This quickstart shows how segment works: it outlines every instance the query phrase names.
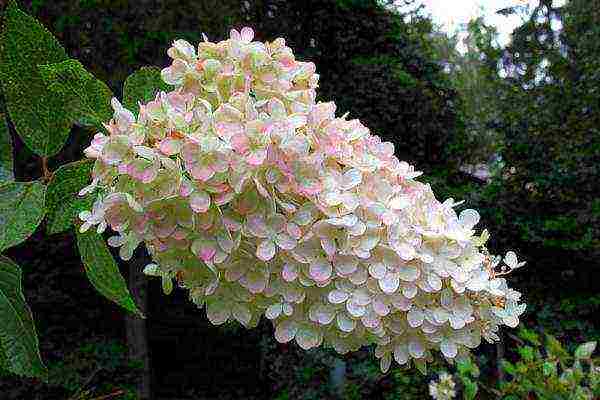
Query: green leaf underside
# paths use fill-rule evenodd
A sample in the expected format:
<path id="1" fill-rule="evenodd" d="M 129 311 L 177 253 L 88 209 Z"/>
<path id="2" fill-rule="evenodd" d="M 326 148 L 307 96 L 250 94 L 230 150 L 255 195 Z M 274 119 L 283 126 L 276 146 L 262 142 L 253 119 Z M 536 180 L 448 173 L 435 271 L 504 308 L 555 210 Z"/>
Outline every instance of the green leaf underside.
<path id="1" fill-rule="evenodd" d="M 0 77 L 8 112 L 17 132 L 32 151 L 41 156 L 51 156 L 59 152 L 68 138 L 71 123 L 62 106 L 62 100 L 49 92 L 36 67 L 40 64 L 51 64 L 63 61 L 68 58 L 64 49 L 50 32 L 34 18 L 19 10 L 12 0 L 5 10 L 4 28 L 0 42 Z"/>
<path id="2" fill-rule="evenodd" d="M 48 185 L 46 196 L 47 224 L 46 228 L 48 234 L 53 234 L 63 232 L 67 230 L 73 226 L 73 222 L 79 212 L 91 209 L 93 202 L 93 195 L 89 194 L 83 197 L 79 196 L 78 192 L 89 183 L 92 169 L 94 164 L 92 160 L 83 160 L 64 165 L 57 169 Z"/>
<path id="3" fill-rule="evenodd" d="M 0 113 L 0 183 L 12 181 L 14 180 L 14 166 L 12 142 L 10 136 L 6 119 L 4 115 Z"/>
<path id="4" fill-rule="evenodd" d="M 38 340 L 32 315 L 22 292 L 21 281 L 21 269 L 13 262 L 4 256 L 0 256 L 0 322 L 0 352 L 2 352 L 0 363 L 6 369 L 16 374 L 31 377 L 43 377 L 47 376 L 47 371 L 41 359 Z"/>
<path id="5" fill-rule="evenodd" d="M 123 91 L 123 106 L 136 114 L 140 113 L 138 102 L 145 103 L 153 100 L 158 92 L 163 91 L 168 91 L 173 88 L 164 82 L 161 77 L 161 70 L 156 67 L 142 67 L 127 78 L 124 84 Z"/>
<path id="6" fill-rule="evenodd" d="M 113 114 L 110 102 L 113 95 L 111 91 L 105 83 L 97 79 L 77 60 L 71 59 L 58 63 L 38 66 L 40 74 L 46 83 L 50 92 L 62 99 L 64 103 L 64 109 L 71 120 L 79 122 L 85 125 L 93 125 L 101 129 L 104 122 L 108 122 Z"/>
<path id="7" fill-rule="evenodd" d="M 77 242 L 79 250 L 85 269 L 88 278 L 97 291 L 110 300 L 121 306 L 127 310 L 143 318 L 143 315 L 135 304 L 131 296 L 124 279 L 120 272 L 116 263 L 101 235 L 92 230 L 81 234 L 77 229 Z"/>
<path id="8" fill-rule="evenodd" d="M 34 232 L 44 216 L 45 209 L 44 205 L 45 201 L 45 186 L 38 182 L 8 182 L 0 185 L 0 228 L 0 251 L 19 244 L 23 242 Z"/>

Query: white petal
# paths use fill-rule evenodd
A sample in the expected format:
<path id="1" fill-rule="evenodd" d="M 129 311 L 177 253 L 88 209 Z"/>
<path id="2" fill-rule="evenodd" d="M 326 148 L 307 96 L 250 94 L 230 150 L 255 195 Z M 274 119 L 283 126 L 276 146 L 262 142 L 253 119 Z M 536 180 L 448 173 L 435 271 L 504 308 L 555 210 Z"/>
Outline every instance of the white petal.
<path id="1" fill-rule="evenodd" d="M 333 304 L 340 304 L 346 301 L 349 297 L 349 293 L 342 291 L 338 290 L 334 290 L 330 292 L 329 291 L 328 298 L 329 302 Z"/>
<path id="2" fill-rule="evenodd" d="M 242 325 L 247 327 L 251 319 L 251 314 L 249 308 L 244 304 L 238 303 L 233 306 L 232 313 L 233 317 Z"/>
<path id="3" fill-rule="evenodd" d="M 297 330 L 295 338 L 297 343 L 302 349 L 307 350 L 316 347 L 320 345 L 322 341 L 322 334 L 317 329 L 310 327 L 304 327 Z"/>
<path id="4" fill-rule="evenodd" d="M 459 221 L 465 228 L 470 230 L 471 229 L 478 223 L 480 219 L 480 215 L 479 214 L 476 210 L 470 209 L 466 209 L 461 212 L 459 216 Z"/>
<path id="5" fill-rule="evenodd" d="M 409 342 L 408 348 L 409 352 L 409 353 L 412 357 L 418 359 L 423 357 L 425 353 L 425 349 L 423 345 L 419 340 L 414 340 L 414 339 Z"/>
<path id="6" fill-rule="evenodd" d="M 390 294 L 395 292 L 399 287 L 400 283 L 400 279 L 398 275 L 393 273 L 388 273 L 385 278 L 378 281 L 379 286 L 384 293 Z"/>
<path id="7" fill-rule="evenodd" d="M 448 358 L 453 358 L 457 356 L 458 350 L 457 344 L 447 339 L 444 339 L 440 344 L 440 349 L 444 356 Z"/>
<path id="8" fill-rule="evenodd" d="M 371 264 L 369 267 L 369 274 L 374 278 L 379 280 L 384 278 L 387 272 L 387 268 L 384 263 L 379 262 L 378 262 Z"/>
<path id="9" fill-rule="evenodd" d="M 346 308 L 349 313 L 354 317 L 361 317 L 365 314 L 366 310 L 366 306 L 362 306 L 351 299 L 346 302 Z"/>
<path id="10" fill-rule="evenodd" d="M 207 304 L 206 310 L 207 316 L 210 322 L 214 325 L 220 325 L 226 322 L 231 315 L 231 310 L 227 307 L 225 303 L 219 302 L 212 302 Z"/>
<path id="11" fill-rule="evenodd" d="M 278 324 L 276 327 L 274 336 L 279 343 L 287 343 L 295 337 L 298 330 L 297 324 L 291 320 L 285 320 Z"/>
<path id="12" fill-rule="evenodd" d="M 266 309 L 265 314 L 266 318 L 267 318 L 271 320 L 275 319 L 282 313 L 283 309 L 282 303 L 277 303 L 270 306 Z"/>
<path id="13" fill-rule="evenodd" d="M 422 325 L 424 320 L 424 314 L 421 309 L 418 308 L 413 306 L 409 311 L 407 314 L 407 320 L 408 322 L 411 327 L 416 328 Z"/>
<path id="14" fill-rule="evenodd" d="M 349 332 L 348 333 L 353 331 L 356 325 L 356 321 L 347 316 L 345 313 L 342 312 L 337 314 L 336 319 L 337 325 L 341 331 L 345 332 Z"/>
<path id="15" fill-rule="evenodd" d="M 407 345 L 405 344 L 399 344 L 394 347 L 394 358 L 397 363 L 401 365 L 403 365 L 407 363 L 409 358 L 408 349 Z"/>

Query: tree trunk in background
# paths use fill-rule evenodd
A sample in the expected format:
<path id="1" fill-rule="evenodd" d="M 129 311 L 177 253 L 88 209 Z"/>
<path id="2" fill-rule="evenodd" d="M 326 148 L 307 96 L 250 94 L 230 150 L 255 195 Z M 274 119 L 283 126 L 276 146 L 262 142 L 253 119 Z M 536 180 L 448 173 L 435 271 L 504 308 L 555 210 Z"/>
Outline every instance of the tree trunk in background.
<path id="1" fill-rule="evenodd" d="M 129 359 L 141 367 L 141 378 L 138 384 L 137 393 L 138 400 L 152 400 L 152 376 L 149 351 L 146 320 L 131 314 L 126 315 L 126 330 Z M 134 300 L 141 312 L 147 316 L 147 278 L 143 273 L 143 268 L 148 262 L 148 257 L 145 252 L 137 257 L 133 257 L 129 263 L 129 287 Z"/>

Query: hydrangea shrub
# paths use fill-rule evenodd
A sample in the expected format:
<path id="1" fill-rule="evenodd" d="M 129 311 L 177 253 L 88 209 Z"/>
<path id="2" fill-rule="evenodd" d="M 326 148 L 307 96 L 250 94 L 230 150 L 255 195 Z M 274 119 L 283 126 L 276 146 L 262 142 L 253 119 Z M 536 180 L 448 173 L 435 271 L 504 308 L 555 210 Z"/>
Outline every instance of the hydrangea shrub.
<path id="1" fill-rule="evenodd" d="M 109 239 L 109 245 L 120 248 L 120 257 L 127 261 L 142 242 L 155 261 L 144 269 L 147 274 L 161 277 L 165 292 L 171 292 L 174 279 L 179 287 L 187 289 L 192 302 L 205 309 L 209 320 L 216 326 L 234 318 L 246 327 L 255 326 L 263 315 L 272 321 L 278 342 L 296 341 L 304 350 L 326 344 L 342 354 L 373 343 L 383 371 L 388 371 L 393 358 L 400 366 L 413 361 L 420 368 L 438 352 L 451 360 L 478 346 L 482 338 L 494 343 L 501 325 L 516 327 L 525 308 L 518 292 L 509 288 L 503 275 L 523 265 L 511 251 L 504 258 L 492 255 L 486 250 L 487 231 L 475 234 L 480 215 L 470 208 L 457 214 L 454 200 L 438 201 L 429 186 L 416 180 L 422 174 L 394 156 L 394 144 L 383 142 L 358 120 L 336 115 L 334 102 L 316 102 L 319 76 L 313 63 L 298 61 L 282 37 L 270 42 L 255 41 L 252 29 L 232 30 L 229 39 L 214 44 L 206 38 L 197 47 L 178 39 L 168 51 L 173 63 L 162 71 L 162 79 L 175 89 L 159 93 L 154 100 L 140 105 L 137 117 L 113 98 L 114 117 L 104 125 L 109 134 L 98 133 L 84 153 L 95 160 L 92 183 L 81 194 L 98 193 L 92 210 L 80 213 L 82 232 L 93 226 L 101 233 L 108 226 L 118 234 Z"/>

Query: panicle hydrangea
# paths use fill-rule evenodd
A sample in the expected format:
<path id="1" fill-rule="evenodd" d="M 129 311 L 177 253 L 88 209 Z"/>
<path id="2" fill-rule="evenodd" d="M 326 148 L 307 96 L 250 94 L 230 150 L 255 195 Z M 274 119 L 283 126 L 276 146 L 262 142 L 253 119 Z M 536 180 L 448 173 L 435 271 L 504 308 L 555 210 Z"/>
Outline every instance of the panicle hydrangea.
<path id="1" fill-rule="evenodd" d="M 142 105 L 137 117 L 113 98 L 114 118 L 105 125 L 109 134 L 98 133 L 84 153 L 95 160 L 91 184 L 82 193 L 98 192 L 98 198 L 91 212 L 82 212 L 82 231 L 96 224 L 100 232 L 107 226 L 117 233 L 108 244 L 119 247 L 122 259 L 129 259 L 138 245 L 144 242 L 154 261 L 145 272 L 161 278 L 168 293 L 176 280 L 215 325 L 234 319 L 248 327 L 255 326 L 262 314 L 272 321 L 278 342 L 296 341 L 304 350 L 326 344 L 342 354 L 373 343 L 383 371 L 389 368 L 393 358 L 398 364 L 429 362 L 437 350 L 450 360 L 478 346 L 482 338 L 494 342 L 500 325 L 516 326 L 525 307 L 519 293 L 509 288 L 501 276 L 522 265 L 511 251 L 503 259 L 490 255 L 484 246 L 489 233 L 474 234 L 480 215 L 472 209 L 456 213 L 454 200 L 437 201 L 429 185 L 415 180 L 421 173 L 394 156 L 394 144 L 383 142 L 358 120 L 335 116 L 335 103 L 315 101 L 319 78 L 313 63 L 298 61 L 282 37 L 269 43 L 256 41 L 252 29 L 232 30 L 229 39 L 215 43 L 206 40 L 195 47 L 180 39 L 167 51 L 173 62 L 161 75 L 175 90 L 158 94 L 154 100 Z"/>

